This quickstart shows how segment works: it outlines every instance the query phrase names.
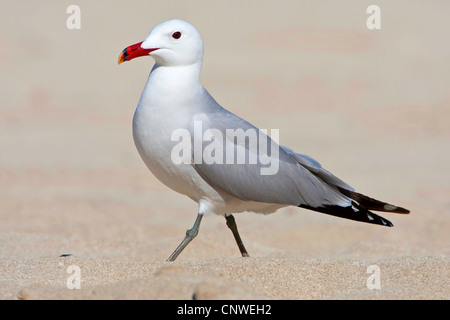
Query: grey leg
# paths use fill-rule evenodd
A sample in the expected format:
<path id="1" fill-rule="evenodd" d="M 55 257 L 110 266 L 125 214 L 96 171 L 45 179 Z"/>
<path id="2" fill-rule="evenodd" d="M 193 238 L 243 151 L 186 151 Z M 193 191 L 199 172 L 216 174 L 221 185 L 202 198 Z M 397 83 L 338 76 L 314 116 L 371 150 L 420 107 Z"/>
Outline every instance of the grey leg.
<path id="1" fill-rule="evenodd" d="M 202 220 L 203 214 L 199 213 L 192 228 L 186 231 L 186 235 L 182 242 L 180 244 L 170 256 L 167 260 L 168 261 L 175 261 L 178 256 L 189 243 L 197 236 L 201 220 Z"/>
<path id="2" fill-rule="evenodd" d="M 238 246 L 241 253 L 242 257 L 249 257 L 249 255 L 242 241 L 238 232 L 237 226 L 234 217 L 231 215 L 225 215 L 226 223 L 229 228 L 232 232 Z"/>

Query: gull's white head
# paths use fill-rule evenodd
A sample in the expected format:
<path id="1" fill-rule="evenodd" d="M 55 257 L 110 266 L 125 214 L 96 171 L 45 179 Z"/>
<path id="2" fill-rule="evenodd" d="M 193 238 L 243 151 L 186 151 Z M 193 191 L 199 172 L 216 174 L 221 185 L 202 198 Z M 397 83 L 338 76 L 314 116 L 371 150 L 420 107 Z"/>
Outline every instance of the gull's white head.
<path id="1" fill-rule="evenodd" d="M 128 47 L 124 49 L 119 57 L 119 64 L 137 57 L 149 55 L 153 57 L 157 65 L 162 66 L 181 66 L 201 63 L 203 58 L 203 42 L 200 34 L 192 25 L 182 20 L 175 19 L 164 22 L 154 27 L 148 36 L 144 41 Z"/>

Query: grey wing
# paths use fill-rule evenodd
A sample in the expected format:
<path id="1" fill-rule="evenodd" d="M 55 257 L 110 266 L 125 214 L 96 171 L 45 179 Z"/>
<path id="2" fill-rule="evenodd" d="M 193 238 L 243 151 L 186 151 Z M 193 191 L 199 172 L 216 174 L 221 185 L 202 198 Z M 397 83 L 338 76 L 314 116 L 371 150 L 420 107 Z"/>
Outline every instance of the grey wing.
<path id="1" fill-rule="evenodd" d="M 290 149 L 284 146 L 281 146 L 284 150 L 303 166 L 309 170 L 312 173 L 328 184 L 336 186 L 347 190 L 354 191 L 352 187 L 322 167 L 317 161 L 306 155 L 296 153 Z"/>
<path id="2" fill-rule="evenodd" d="M 217 186 L 229 193 L 242 200 L 293 205 L 297 206 L 304 205 L 315 207 L 335 205 L 347 207 L 351 205 L 351 200 L 340 192 L 336 186 L 352 189 L 348 185 L 325 170 L 316 162 L 308 157 L 293 153 L 290 149 L 280 146 L 264 133 L 246 121 L 225 110 L 221 109 L 202 118 L 203 131 L 208 141 L 203 141 L 204 162 L 194 164 L 195 168 L 200 175 L 213 186 Z M 228 133 L 243 133 L 246 139 L 240 139 Z M 256 145 L 251 143 L 256 134 L 258 141 Z M 238 161 L 239 157 L 245 155 L 245 161 Z M 229 156 L 231 151 L 234 157 Z M 221 146 L 219 141 L 223 142 Z"/>

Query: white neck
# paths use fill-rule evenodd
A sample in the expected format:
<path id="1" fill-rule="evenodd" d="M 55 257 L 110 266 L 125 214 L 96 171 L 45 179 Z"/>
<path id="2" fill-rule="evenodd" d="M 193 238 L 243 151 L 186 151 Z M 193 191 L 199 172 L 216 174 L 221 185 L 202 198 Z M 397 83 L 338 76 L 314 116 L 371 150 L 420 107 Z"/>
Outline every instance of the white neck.
<path id="1" fill-rule="evenodd" d="M 199 101 L 205 99 L 205 90 L 200 82 L 200 75 L 201 63 L 183 66 L 161 66 L 155 65 L 150 74 L 146 85 L 143 91 L 138 105 L 138 109 L 144 109 L 150 112 L 157 112 L 161 114 L 166 114 L 170 117 L 172 112 L 179 112 L 183 109 L 186 113 L 189 109 L 201 107 Z M 184 105 L 184 109 L 179 107 Z M 185 107 L 190 105 L 192 108 Z"/>
<path id="2" fill-rule="evenodd" d="M 181 66 L 159 66 L 155 64 L 150 74 L 146 85 L 146 89 L 152 90 L 158 90 L 158 94 L 163 95 L 175 95 L 180 93 L 184 93 L 186 94 L 199 87 L 201 87 L 200 80 L 201 62 L 196 64 Z"/>

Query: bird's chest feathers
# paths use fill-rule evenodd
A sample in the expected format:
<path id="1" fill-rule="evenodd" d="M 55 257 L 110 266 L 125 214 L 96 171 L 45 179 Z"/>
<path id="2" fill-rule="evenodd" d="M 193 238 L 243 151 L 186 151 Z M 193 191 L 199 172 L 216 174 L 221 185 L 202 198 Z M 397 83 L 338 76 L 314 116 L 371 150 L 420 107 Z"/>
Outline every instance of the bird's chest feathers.
<path id="1" fill-rule="evenodd" d="M 136 146 L 142 158 L 151 171 L 162 180 L 166 180 L 167 176 L 177 176 L 184 175 L 183 168 L 187 165 L 178 165 L 171 160 L 174 147 L 179 143 L 177 132 L 181 130 L 188 131 L 193 118 L 196 101 L 194 95 L 189 95 L 169 94 L 169 92 L 158 90 L 158 94 L 153 94 L 153 88 L 149 88 L 143 95 L 136 110 L 133 120 L 133 135 Z"/>

